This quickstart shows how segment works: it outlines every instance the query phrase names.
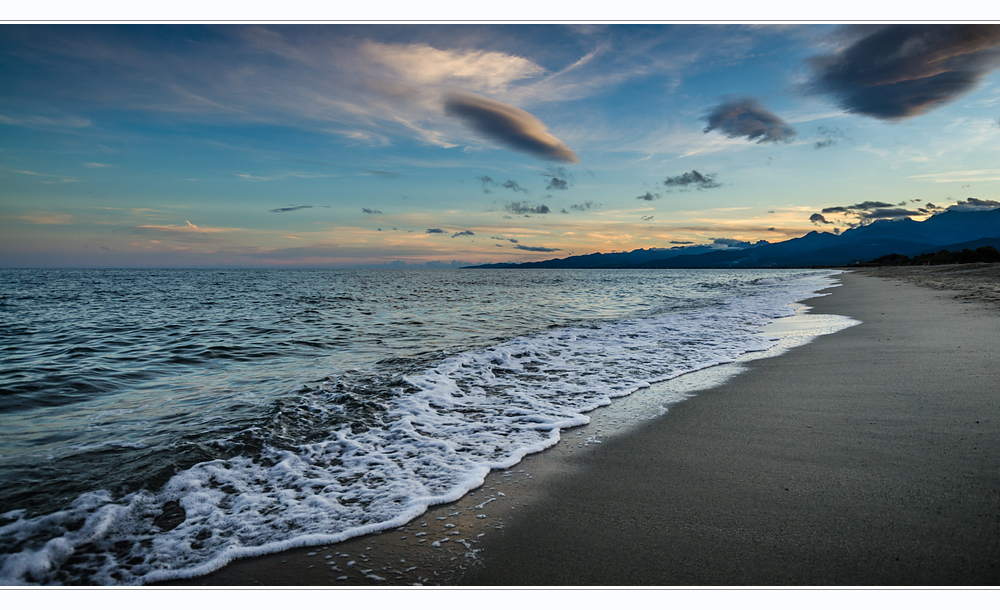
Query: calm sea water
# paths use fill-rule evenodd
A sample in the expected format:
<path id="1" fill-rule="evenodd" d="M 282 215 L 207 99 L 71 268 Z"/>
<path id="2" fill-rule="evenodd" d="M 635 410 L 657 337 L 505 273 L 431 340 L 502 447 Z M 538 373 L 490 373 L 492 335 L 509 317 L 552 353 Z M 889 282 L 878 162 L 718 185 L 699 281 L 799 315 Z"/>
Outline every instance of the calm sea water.
<path id="1" fill-rule="evenodd" d="M 558 441 L 560 429 L 587 422 L 586 413 L 636 389 L 770 347 L 773 341 L 758 330 L 769 320 L 793 314 L 791 304 L 835 283 L 830 273 L 796 270 L 568 270 L 362 270 L 0 270 L 0 584 L 138 584 L 207 573 L 238 557 L 339 540 L 401 525 L 436 503 L 454 500 L 476 486 L 491 468 L 506 467 Z"/>

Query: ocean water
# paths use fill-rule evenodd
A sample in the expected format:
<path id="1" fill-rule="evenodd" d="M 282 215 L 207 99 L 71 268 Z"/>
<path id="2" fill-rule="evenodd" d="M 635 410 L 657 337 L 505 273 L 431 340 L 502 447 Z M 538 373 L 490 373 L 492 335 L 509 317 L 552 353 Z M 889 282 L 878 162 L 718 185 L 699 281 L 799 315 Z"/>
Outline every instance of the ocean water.
<path id="1" fill-rule="evenodd" d="M 405 524 L 434 504 L 453 501 L 479 485 L 490 469 L 506 467 L 559 441 L 561 430 L 588 422 L 587 413 L 646 386 L 772 348 L 777 342 L 760 329 L 770 321 L 796 313 L 792 305 L 837 283 L 834 272 L 795 270 L 0 270 L 0 584 L 142 584 L 209 573 L 236 558 L 340 540 Z"/>

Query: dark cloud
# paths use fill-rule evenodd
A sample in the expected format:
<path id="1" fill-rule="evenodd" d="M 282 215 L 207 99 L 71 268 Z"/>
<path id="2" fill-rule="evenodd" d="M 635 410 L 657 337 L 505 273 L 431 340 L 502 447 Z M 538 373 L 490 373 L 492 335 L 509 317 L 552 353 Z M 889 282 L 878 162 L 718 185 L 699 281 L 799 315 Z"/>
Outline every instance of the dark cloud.
<path id="1" fill-rule="evenodd" d="M 477 178 L 482 182 L 484 192 L 489 193 L 493 192 L 488 187 L 497 186 L 512 190 L 516 192 L 529 192 L 526 188 L 522 187 L 515 181 L 511 179 L 508 179 L 502 183 L 489 177 L 484 175 Z"/>
<path id="2" fill-rule="evenodd" d="M 635 198 L 639 200 L 652 201 L 661 198 L 661 193 L 652 193 L 648 191 L 644 194 Z"/>
<path id="3" fill-rule="evenodd" d="M 875 201 L 866 201 L 862 203 L 849 206 L 837 206 L 828 208 L 824 208 L 821 212 L 824 214 L 833 213 L 843 213 L 861 216 L 863 212 L 879 209 L 883 209 L 895 207 L 893 204 Z"/>
<path id="4" fill-rule="evenodd" d="M 534 252 L 552 252 L 559 251 L 562 249 L 556 248 L 551 248 L 539 246 L 527 246 L 519 244 L 513 247 L 515 249 Z"/>
<path id="5" fill-rule="evenodd" d="M 958 211 L 986 211 L 1000 208 L 1000 202 L 989 200 L 983 200 L 975 198 L 968 198 L 967 200 L 961 201 L 957 201 L 955 205 L 948 208 L 949 210 Z M 933 204 L 928 204 L 926 208 L 932 208 Z"/>
<path id="6" fill-rule="evenodd" d="M 600 207 L 600 204 L 596 204 L 591 200 L 587 200 L 580 204 L 574 204 L 570 205 L 570 209 L 582 211 L 586 211 L 596 207 Z"/>
<path id="7" fill-rule="evenodd" d="M 425 233 L 430 234 L 441 234 L 445 233 L 445 231 L 439 228 L 430 228 L 426 229 Z"/>
<path id="8" fill-rule="evenodd" d="M 871 211 L 864 214 L 861 218 L 868 219 L 897 218 L 927 215 L 925 211 L 919 210 L 910 210 L 899 208 L 893 209 L 880 209 Z"/>
<path id="9" fill-rule="evenodd" d="M 707 133 L 717 129 L 725 134 L 730 138 L 745 137 L 750 141 L 761 143 L 771 142 L 775 143 L 791 141 L 797 133 L 794 128 L 759 104 L 757 100 L 748 97 L 729 100 L 716 107 L 704 118 L 708 123 L 703 132 Z"/>
<path id="10" fill-rule="evenodd" d="M 508 241 L 512 243 L 518 243 L 517 239 L 501 237 L 492 237 L 491 239 L 502 241 Z"/>
<path id="11" fill-rule="evenodd" d="M 750 242 L 729 238 L 714 238 L 713 243 L 717 245 L 721 245 L 729 247 L 738 248 L 746 248 L 754 245 Z"/>
<path id="12" fill-rule="evenodd" d="M 398 178 L 404 175 L 396 172 L 377 170 L 368 170 L 367 174 L 374 176 L 385 178 Z"/>
<path id="13" fill-rule="evenodd" d="M 550 179 L 547 183 L 546 190 L 567 190 L 573 183 L 573 174 L 564 167 L 551 165 L 546 166 L 546 170 L 542 175 Z"/>
<path id="14" fill-rule="evenodd" d="M 672 240 L 668 243 L 680 245 L 690 245 L 695 243 L 691 241 L 680 241 Z"/>
<path id="15" fill-rule="evenodd" d="M 454 238 L 461 236 L 473 236 L 476 234 L 470 230 L 467 230 L 463 231 L 454 233 L 451 237 Z"/>
<path id="16" fill-rule="evenodd" d="M 770 227 L 766 230 L 769 231 L 775 232 L 778 230 L 774 227 Z"/>
<path id="17" fill-rule="evenodd" d="M 862 224 L 867 224 L 875 220 L 882 219 L 922 216 L 935 213 L 927 209 L 908 210 L 903 207 L 906 203 L 905 201 L 897 205 L 876 201 L 866 201 L 862 203 L 848 206 L 836 206 L 822 209 L 821 214 L 812 214 L 809 219 L 815 224 L 832 224 L 822 215 L 829 214 L 841 214 L 858 220 Z M 857 226 L 858 222 L 836 221 L 851 226 Z"/>
<path id="18" fill-rule="evenodd" d="M 477 95 L 461 92 L 453 92 L 447 98 L 445 105 L 446 113 L 461 119 L 474 130 L 482 135 L 521 151 L 543 158 L 572 163 L 579 163 L 577 155 L 562 142 L 549 133 L 547 128 L 539 119 L 520 109 Z"/>
<path id="19" fill-rule="evenodd" d="M 509 202 L 503 207 L 510 213 L 519 215 L 530 214 L 547 214 L 551 212 L 550 208 L 543 204 L 535 206 L 531 206 L 529 202 Z"/>
<path id="20" fill-rule="evenodd" d="M 376 215 L 383 214 L 383 212 L 379 210 L 375 209 L 371 209 L 366 207 L 362 207 L 362 212 L 366 214 L 374 214 Z"/>
<path id="21" fill-rule="evenodd" d="M 815 91 L 833 95 L 840 107 L 850 113 L 862 114 L 884 120 L 897 120 L 922 114 L 951 101 L 972 89 L 987 73 L 1000 66 L 1000 25 L 984 24 L 947 24 L 943 25 L 897 24 L 876 27 L 849 45 L 830 55 L 814 57 L 810 61 L 815 74 L 810 87 Z"/>
<path id="22" fill-rule="evenodd" d="M 641 219 L 641 220 L 646 221 L 650 221 L 654 219 L 654 216 L 650 215 L 646 216 L 642 216 Z"/>
<path id="23" fill-rule="evenodd" d="M 290 212 L 305 209 L 309 209 L 314 207 L 310 205 L 301 205 L 299 206 L 295 206 L 282 208 L 272 209 L 268 212 L 277 213 Z"/>
<path id="24" fill-rule="evenodd" d="M 722 184 L 716 181 L 717 174 L 704 174 L 696 170 L 692 170 L 681 175 L 666 178 L 663 184 L 669 188 L 682 188 L 693 187 L 699 190 L 722 187 Z M 644 200 L 645 196 L 639 198 Z"/>
<path id="25" fill-rule="evenodd" d="M 822 139 L 814 143 L 815 149 L 819 149 L 835 145 L 844 137 L 843 132 L 837 128 L 832 128 L 820 127 L 816 129 L 819 132 Z"/>

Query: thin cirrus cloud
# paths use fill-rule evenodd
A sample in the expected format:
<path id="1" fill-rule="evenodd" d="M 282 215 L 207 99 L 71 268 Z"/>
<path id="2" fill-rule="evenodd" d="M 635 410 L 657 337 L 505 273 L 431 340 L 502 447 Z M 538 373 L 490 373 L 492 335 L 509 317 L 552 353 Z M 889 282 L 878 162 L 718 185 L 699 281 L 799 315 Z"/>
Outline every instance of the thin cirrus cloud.
<path id="1" fill-rule="evenodd" d="M 474 94 L 461 92 L 452 92 L 446 97 L 445 106 L 446 114 L 462 119 L 468 126 L 481 135 L 509 147 L 544 159 L 572 163 L 579 163 L 577 155 L 564 143 L 550 133 L 545 125 L 537 118 L 524 110 Z"/>
<path id="2" fill-rule="evenodd" d="M 1000 24 L 946 24 L 940 25 L 900 24 L 880 27 L 833 54 L 813 57 L 810 61 L 814 74 L 810 86 L 814 91 L 831 95 L 846 112 L 892 121 L 917 116 L 952 101 L 973 88 L 988 73 L 1000 67 Z"/>
<path id="3" fill-rule="evenodd" d="M 789 124 L 764 107 L 753 97 L 731 99 L 716 106 L 704 118 L 707 122 L 704 133 L 718 130 L 730 138 L 744 137 L 749 141 L 760 143 L 769 143 L 790 142 L 797 133 Z"/>
<path id="4" fill-rule="evenodd" d="M 486 91 L 499 92 L 505 90 L 511 82 L 543 74 L 545 69 L 526 58 L 494 51 L 439 49 L 426 44 L 394 44 L 374 42 L 366 42 L 360 48 L 371 59 L 393 71 L 395 76 L 416 85 L 433 86 L 452 85 Z"/>
<path id="5" fill-rule="evenodd" d="M 277 213 L 281 213 L 297 211 L 305 209 L 310 209 L 314 207 L 311 205 L 301 205 L 297 206 L 294 206 L 272 209 L 268 212 Z"/>

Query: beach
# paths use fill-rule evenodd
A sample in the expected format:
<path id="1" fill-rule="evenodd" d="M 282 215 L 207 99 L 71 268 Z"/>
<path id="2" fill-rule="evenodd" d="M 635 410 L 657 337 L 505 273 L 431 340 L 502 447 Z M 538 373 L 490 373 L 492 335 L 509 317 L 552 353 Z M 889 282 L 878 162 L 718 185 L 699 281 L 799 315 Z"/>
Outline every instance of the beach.
<path id="1" fill-rule="evenodd" d="M 965 287 L 997 282 L 996 265 L 963 280 L 961 269 L 916 270 L 946 278 L 936 290 L 903 280 L 904 270 L 844 274 L 831 295 L 806 301 L 815 314 L 843 314 L 863 323 L 773 357 L 741 363 L 742 373 L 671 406 L 666 414 L 622 435 L 570 429 L 556 448 L 530 456 L 510 470 L 491 473 L 485 485 L 458 502 L 436 507 L 403 528 L 338 544 L 241 560 L 203 578 L 170 583 L 183 586 L 332 585 L 623 586 L 959 586 L 1000 584 L 1000 374 L 1000 316 L 995 303 L 975 299 Z M 656 385 L 624 400 L 650 400 Z"/>

